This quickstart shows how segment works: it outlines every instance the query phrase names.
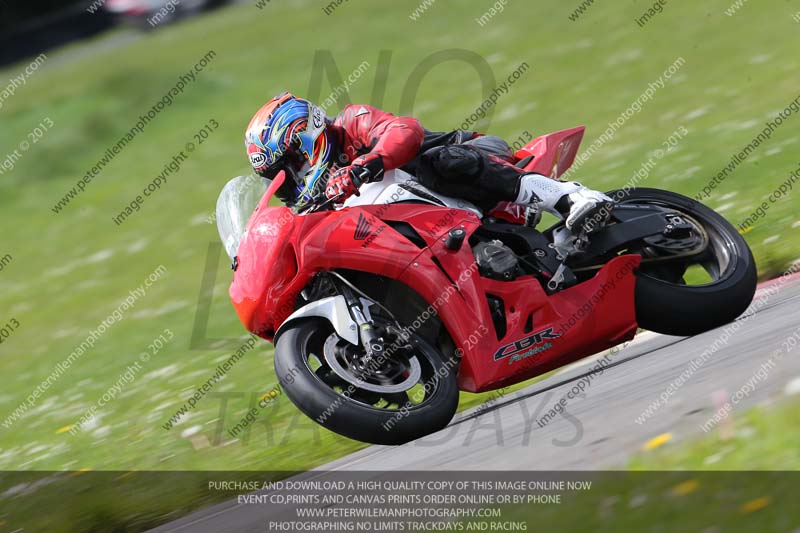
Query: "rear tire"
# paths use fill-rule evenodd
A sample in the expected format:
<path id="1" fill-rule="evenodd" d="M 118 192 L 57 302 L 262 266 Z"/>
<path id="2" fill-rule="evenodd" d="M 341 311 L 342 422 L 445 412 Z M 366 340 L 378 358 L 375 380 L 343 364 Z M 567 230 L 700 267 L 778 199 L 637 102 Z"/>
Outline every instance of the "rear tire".
<path id="1" fill-rule="evenodd" d="M 730 262 L 719 280 L 704 285 L 690 286 L 667 282 L 640 271 L 637 275 L 635 298 L 637 321 L 642 328 L 659 333 L 678 336 L 691 336 L 711 330 L 733 321 L 745 311 L 752 301 L 757 285 L 757 273 L 755 261 L 745 240 L 727 220 L 710 208 L 690 198 L 676 193 L 648 188 L 630 190 L 624 197 L 623 203 L 651 202 L 673 207 L 699 220 L 706 229 L 714 231 L 731 257 Z"/>
<path id="2" fill-rule="evenodd" d="M 324 383 L 310 366 L 308 360 L 309 353 L 332 333 L 333 329 L 326 320 L 304 319 L 290 325 L 279 337 L 275 346 L 275 370 L 289 399 L 305 414 L 316 422 L 330 430 L 353 439 L 374 444 L 399 445 L 435 432 L 447 426 L 456 411 L 459 398 L 459 390 L 455 372 L 445 364 L 439 351 L 420 337 L 412 334 L 415 349 L 419 351 L 439 377 L 435 383 L 435 389 L 422 405 L 410 407 L 405 411 L 373 407 L 338 392 Z"/>

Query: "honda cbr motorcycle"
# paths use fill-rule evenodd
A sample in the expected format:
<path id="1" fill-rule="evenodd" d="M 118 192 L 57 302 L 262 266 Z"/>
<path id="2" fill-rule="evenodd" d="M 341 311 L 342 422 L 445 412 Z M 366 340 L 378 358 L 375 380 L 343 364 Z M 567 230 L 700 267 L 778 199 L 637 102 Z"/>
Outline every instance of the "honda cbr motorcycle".
<path id="1" fill-rule="evenodd" d="M 300 410 L 326 428 L 356 440 L 387 445 L 404 443 L 444 428 L 456 412 L 460 391 L 481 392 L 509 386 L 630 340 L 640 328 L 669 335 L 692 336 L 733 321 L 749 306 L 756 289 L 756 265 L 746 242 L 723 217 L 690 197 L 651 188 L 627 188 L 607 193 L 616 200 L 607 222 L 588 234 L 572 235 L 561 221 L 540 232 L 535 210 L 505 203 L 486 214 L 470 203 L 430 191 L 401 170 L 394 170 L 380 182 L 366 184 L 340 207 L 322 199 L 303 212 L 269 204 L 285 176 L 281 173 L 271 183 L 256 177 L 236 177 L 224 187 L 217 204 L 217 225 L 234 270 L 229 296 L 245 328 L 275 344 L 274 369 L 287 396 Z M 558 179 L 573 163 L 585 129 L 581 126 L 536 138 L 516 153 L 518 167 Z"/>

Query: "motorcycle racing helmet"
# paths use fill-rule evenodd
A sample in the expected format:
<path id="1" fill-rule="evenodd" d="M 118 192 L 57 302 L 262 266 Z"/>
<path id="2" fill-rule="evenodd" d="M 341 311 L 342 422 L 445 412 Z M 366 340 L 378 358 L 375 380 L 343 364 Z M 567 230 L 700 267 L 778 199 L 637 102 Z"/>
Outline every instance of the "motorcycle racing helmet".
<path id="1" fill-rule="evenodd" d="M 245 144 L 252 167 L 257 174 L 267 179 L 273 179 L 281 169 L 286 172 L 287 181 L 276 193 L 285 204 L 303 206 L 320 196 L 324 191 L 332 158 L 332 145 L 326 126 L 326 118 L 322 109 L 305 100 L 285 92 L 268 101 L 253 117 L 246 131 Z"/>

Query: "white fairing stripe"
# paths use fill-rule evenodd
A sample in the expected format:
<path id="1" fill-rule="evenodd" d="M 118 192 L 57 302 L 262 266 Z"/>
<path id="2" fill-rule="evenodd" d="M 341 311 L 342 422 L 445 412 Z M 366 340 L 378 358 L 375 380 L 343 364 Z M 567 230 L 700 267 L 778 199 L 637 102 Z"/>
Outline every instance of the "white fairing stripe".
<path id="1" fill-rule="evenodd" d="M 343 203 L 343 207 L 350 207 L 368 205 L 383 205 L 411 200 L 433 205 L 439 205 L 424 197 L 416 195 L 400 185 L 408 183 L 421 191 L 440 200 L 447 207 L 469 210 L 481 218 L 484 214 L 477 206 L 464 200 L 446 196 L 428 189 L 421 184 L 410 174 L 399 169 L 387 171 L 381 181 L 365 184 L 359 188 L 360 196 L 351 196 Z"/>
<path id="2" fill-rule="evenodd" d="M 297 319 L 309 317 L 319 317 L 327 319 L 333 326 L 337 334 L 342 338 L 354 345 L 359 345 L 358 327 L 351 317 L 345 300 L 342 295 L 324 298 L 310 303 L 297 310 L 288 317 L 281 325 L 275 335 L 276 339 L 287 326 L 288 324 Z"/>

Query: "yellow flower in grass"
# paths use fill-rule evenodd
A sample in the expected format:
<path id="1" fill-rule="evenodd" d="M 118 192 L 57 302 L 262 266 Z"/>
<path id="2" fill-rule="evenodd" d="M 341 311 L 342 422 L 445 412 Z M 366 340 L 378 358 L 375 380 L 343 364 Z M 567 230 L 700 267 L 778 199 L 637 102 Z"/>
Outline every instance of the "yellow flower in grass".
<path id="1" fill-rule="evenodd" d="M 259 401 L 263 401 L 268 398 L 271 399 L 277 397 L 278 395 L 277 391 L 272 390 L 266 393 L 259 398 Z"/>
<path id="2" fill-rule="evenodd" d="M 745 513 L 751 513 L 759 511 L 763 509 L 768 506 L 771 502 L 770 497 L 761 497 L 749 501 L 744 504 L 740 507 L 740 512 Z"/>
<path id="3" fill-rule="evenodd" d="M 664 445 L 672 439 L 672 433 L 664 433 L 653 438 L 649 440 L 643 445 L 642 449 L 645 451 L 649 451 L 657 448 Z"/>
<path id="4" fill-rule="evenodd" d="M 679 484 L 672 488 L 671 493 L 677 496 L 684 496 L 696 491 L 699 486 L 699 481 L 692 479 L 683 482 Z"/>

